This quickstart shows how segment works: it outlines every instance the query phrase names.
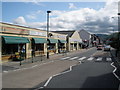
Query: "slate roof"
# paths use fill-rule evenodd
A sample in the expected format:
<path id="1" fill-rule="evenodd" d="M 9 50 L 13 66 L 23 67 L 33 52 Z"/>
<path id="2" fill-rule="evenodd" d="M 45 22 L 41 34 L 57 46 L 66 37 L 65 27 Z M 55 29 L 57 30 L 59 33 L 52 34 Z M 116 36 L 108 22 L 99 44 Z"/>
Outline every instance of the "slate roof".
<path id="1" fill-rule="evenodd" d="M 63 34 L 67 34 L 70 38 L 72 36 L 75 31 L 76 30 L 71 30 L 73 31 L 51 31 L 53 32 Z"/>

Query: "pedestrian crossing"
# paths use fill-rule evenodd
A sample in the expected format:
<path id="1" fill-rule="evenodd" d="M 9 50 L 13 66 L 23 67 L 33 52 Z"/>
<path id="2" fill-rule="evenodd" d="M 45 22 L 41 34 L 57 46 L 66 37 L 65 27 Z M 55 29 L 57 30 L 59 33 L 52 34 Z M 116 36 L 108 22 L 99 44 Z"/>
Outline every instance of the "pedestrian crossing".
<path id="1" fill-rule="evenodd" d="M 79 58 L 77 57 L 74 57 L 72 58 L 69 59 L 72 60 Z"/>
<path id="2" fill-rule="evenodd" d="M 69 58 L 71 57 L 66 57 L 64 58 L 61 59 L 64 60 Z"/>
<path id="3" fill-rule="evenodd" d="M 86 60 L 90 61 L 94 59 L 94 58 L 95 57 L 91 57 Z"/>
<path id="4" fill-rule="evenodd" d="M 99 62 L 104 61 L 111 62 L 112 61 L 111 57 L 96 57 L 90 56 L 92 57 L 88 57 L 82 56 L 84 57 L 79 57 L 73 56 L 75 57 L 64 57 L 59 60 L 74 60 L 83 61 L 81 60 L 94 61 Z"/>
<path id="5" fill-rule="evenodd" d="M 102 59 L 103 58 L 99 57 L 95 60 L 98 61 L 102 61 Z"/>
<path id="6" fill-rule="evenodd" d="M 81 60 L 81 61 L 85 59 L 87 57 L 82 57 L 77 60 Z"/>
<path id="7" fill-rule="evenodd" d="M 107 58 L 106 61 L 112 61 L 112 59 L 111 58 Z"/>

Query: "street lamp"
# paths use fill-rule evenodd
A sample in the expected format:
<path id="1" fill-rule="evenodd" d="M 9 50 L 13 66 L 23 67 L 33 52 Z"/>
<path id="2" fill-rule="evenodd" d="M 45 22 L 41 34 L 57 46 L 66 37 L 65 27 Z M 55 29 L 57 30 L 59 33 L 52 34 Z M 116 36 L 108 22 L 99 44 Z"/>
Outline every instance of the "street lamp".
<path id="1" fill-rule="evenodd" d="M 114 37 L 114 26 L 113 28 L 113 39 Z M 111 18 L 114 19 L 114 17 Z"/>
<path id="2" fill-rule="evenodd" d="M 120 14 L 119 12 L 118 15 L 118 50 L 120 50 L 120 16 L 119 18 Z"/>
<path id="3" fill-rule="evenodd" d="M 49 15 L 51 12 L 52 11 L 47 11 L 47 41 L 49 38 Z M 49 55 L 48 48 L 48 43 L 47 45 L 47 59 L 49 59 Z"/>

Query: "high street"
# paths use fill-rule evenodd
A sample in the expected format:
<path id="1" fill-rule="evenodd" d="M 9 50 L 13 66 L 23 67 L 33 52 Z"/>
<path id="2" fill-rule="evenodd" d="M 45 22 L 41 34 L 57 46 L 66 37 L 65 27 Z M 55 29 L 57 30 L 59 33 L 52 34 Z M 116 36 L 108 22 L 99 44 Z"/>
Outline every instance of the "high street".
<path id="1" fill-rule="evenodd" d="M 13 2 L 14 0 L 5 0 L 1 1 L 2 7 L 1 13 L 3 17 L 0 23 L 0 52 L 1 80 L 1 84 L 3 90 L 9 89 L 23 89 L 27 90 L 52 89 L 75 89 L 79 90 L 84 89 L 111 89 L 120 90 L 120 12 L 119 8 L 120 4 L 119 0 L 107 0 L 95 2 L 89 1 L 84 0 L 79 2 L 74 0 L 65 2 L 61 1 L 53 2 L 40 2 L 40 0 L 27 0 L 27 4 L 25 0 L 17 0 L 17 2 Z"/>
<path id="2" fill-rule="evenodd" d="M 119 80 L 114 76 L 112 72 L 113 72 L 114 68 L 111 66 L 112 60 L 110 53 L 111 52 L 105 52 L 101 50 L 99 51 L 96 50 L 96 48 L 92 48 L 87 50 L 82 51 L 78 51 L 73 53 L 68 53 L 67 55 L 60 57 L 57 58 L 53 60 L 48 61 L 43 64 L 37 63 L 29 65 L 27 67 L 14 70 L 11 70 L 7 72 L 3 72 L 3 88 L 39 88 L 43 87 L 48 88 L 118 88 L 119 82 Z"/>

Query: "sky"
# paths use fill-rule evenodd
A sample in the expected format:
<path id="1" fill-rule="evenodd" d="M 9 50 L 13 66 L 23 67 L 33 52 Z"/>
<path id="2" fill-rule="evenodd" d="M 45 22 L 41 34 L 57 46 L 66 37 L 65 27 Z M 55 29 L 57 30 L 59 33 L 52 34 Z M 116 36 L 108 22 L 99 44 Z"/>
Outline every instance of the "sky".
<path id="1" fill-rule="evenodd" d="M 44 30 L 46 30 L 46 15 L 47 10 L 51 10 L 52 11 L 50 14 L 50 29 L 51 31 L 72 30 L 79 30 L 84 29 L 92 33 L 101 33 L 108 34 L 113 32 L 113 28 L 115 32 L 116 30 L 117 32 L 117 21 L 118 3 L 116 2 L 114 2 L 111 0 L 108 2 L 36 2 L 38 1 L 30 2 L 2 2 L 2 22 L 6 22 L 15 24 L 27 26 L 37 28 Z M 112 18 L 113 17 L 115 18 Z"/>

